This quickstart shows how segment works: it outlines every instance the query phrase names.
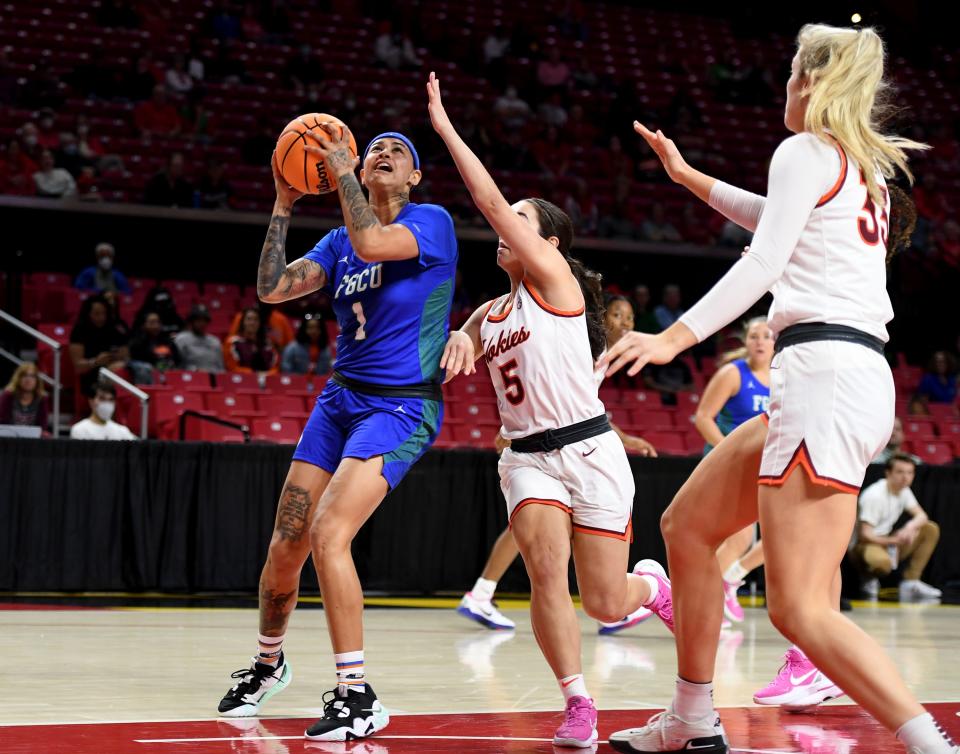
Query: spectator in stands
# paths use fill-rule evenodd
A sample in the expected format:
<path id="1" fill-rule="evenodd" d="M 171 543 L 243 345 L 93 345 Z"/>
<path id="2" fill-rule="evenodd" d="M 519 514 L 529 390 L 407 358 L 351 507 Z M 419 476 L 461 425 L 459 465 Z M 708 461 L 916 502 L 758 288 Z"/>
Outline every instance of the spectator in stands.
<path id="1" fill-rule="evenodd" d="M 280 359 L 277 351 L 269 339 L 258 309 L 252 307 L 243 310 L 239 335 L 229 335 L 224 345 L 224 357 L 227 371 L 264 374 L 274 374 L 278 372 Z"/>
<path id="2" fill-rule="evenodd" d="M 154 371 L 161 372 L 177 367 L 180 359 L 178 351 L 169 333 L 165 332 L 159 313 L 150 311 L 145 314 L 140 330 L 135 330 L 129 346 L 130 354 L 129 367 L 134 375 L 135 381 L 141 384 L 152 384 Z"/>
<path id="3" fill-rule="evenodd" d="M 207 161 L 207 169 L 198 186 L 199 198 L 199 207 L 209 209 L 231 209 L 230 202 L 232 194 L 232 189 L 225 176 L 225 169 L 223 163 L 218 159 L 212 158 Z"/>
<path id="4" fill-rule="evenodd" d="M 70 334 L 68 351 L 72 361 L 75 373 L 79 376 L 83 394 L 90 394 L 97 380 L 99 369 L 104 366 L 115 372 L 124 369 L 129 358 L 128 339 L 125 327 L 117 319 L 113 309 L 103 294 L 96 294 L 89 297 L 83 302 L 76 322 Z"/>
<path id="5" fill-rule="evenodd" d="M 116 407 L 116 388 L 110 383 L 101 380 L 90 392 L 90 401 L 91 413 L 89 417 L 76 423 L 71 427 L 70 434 L 71 439 L 88 440 L 134 440 L 138 438 L 125 426 L 113 421 Z"/>
<path id="6" fill-rule="evenodd" d="M 178 135 L 181 131 L 183 124 L 177 109 L 169 100 L 166 89 L 163 85 L 159 84 L 154 86 L 151 99 L 142 102 L 134 109 L 134 122 L 141 135 L 149 139 L 152 135 L 166 136 Z"/>
<path id="7" fill-rule="evenodd" d="M 32 195 L 36 192 L 32 176 L 37 170 L 37 164 L 24 152 L 18 139 L 13 137 L 7 144 L 6 149 L 0 161 L 0 193 L 16 195 Z"/>
<path id="8" fill-rule="evenodd" d="M 651 206 L 650 216 L 641 224 L 640 235 L 644 240 L 656 242 L 678 242 L 683 240 L 677 230 L 666 218 L 664 208 L 661 203 L 657 202 Z"/>
<path id="9" fill-rule="evenodd" d="M 309 83 L 315 83 L 323 81 L 325 77 L 324 67 L 320 58 L 314 55 L 312 47 L 308 44 L 301 44 L 296 55 L 290 58 L 281 75 L 281 80 L 285 88 L 292 91 L 298 96 L 302 97 L 305 93 Z"/>
<path id="10" fill-rule="evenodd" d="M 99 242 L 95 248 L 96 264 L 82 270 L 74 281 L 74 287 L 78 289 L 98 292 L 111 291 L 123 293 L 130 293 L 131 289 L 125 274 L 114 268 L 115 258 L 115 249 L 113 245 L 107 242 Z"/>
<path id="11" fill-rule="evenodd" d="M 45 388 L 36 365 L 31 362 L 24 362 L 18 366 L 0 397 L 0 425 L 39 426 L 46 433 L 48 428 L 48 413 Z"/>
<path id="12" fill-rule="evenodd" d="M 532 115 L 532 111 L 528 103 L 519 97 L 516 87 L 511 85 L 506 87 L 504 93 L 494 102 L 493 112 L 502 126 L 508 133 L 512 130 L 523 128 Z"/>
<path id="13" fill-rule="evenodd" d="M 501 23 L 496 22 L 485 39 L 483 45 L 484 62 L 488 67 L 504 58 L 510 47 L 510 39 L 505 29 Z"/>
<path id="14" fill-rule="evenodd" d="M 332 356 L 325 324 L 319 314 L 307 314 L 302 321 L 294 340 L 286 346 L 283 352 L 281 369 L 284 373 L 299 374 L 327 374 L 332 366 Z"/>
<path id="15" fill-rule="evenodd" d="M 694 389 L 693 375 L 689 367 L 679 355 L 671 362 L 661 365 L 652 364 L 645 367 L 642 373 L 646 387 L 660 391 L 662 405 L 677 405 L 677 394 L 681 392 L 688 392 Z"/>
<path id="16" fill-rule="evenodd" d="M 605 294 L 604 325 L 607 349 L 621 338 L 624 333 L 634 329 L 634 310 L 630 301 L 626 296 Z M 643 387 L 639 376 L 630 376 L 626 374 L 626 370 L 621 370 L 610 377 L 605 378 L 604 384 L 631 390 Z"/>
<path id="17" fill-rule="evenodd" d="M 195 36 L 190 40 L 190 51 L 187 60 L 187 70 L 194 81 L 195 85 L 201 84 L 205 78 L 205 63 L 202 48 L 202 44 L 199 38 Z"/>
<path id="18" fill-rule="evenodd" d="M 668 284 L 663 288 L 662 303 L 654 309 L 654 315 L 661 330 L 665 330 L 679 319 L 683 314 L 685 310 L 681 306 L 682 299 L 679 286 L 675 284 Z"/>
<path id="19" fill-rule="evenodd" d="M 599 80 L 596 74 L 590 66 L 589 61 L 586 55 L 580 55 L 577 60 L 575 67 L 571 70 L 570 79 L 570 84 L 573 89 L 591 91 L 597 84 Z"/>
<path id="20" fill-rule="evenodd" d="M 96 171 L 93 167 L 88 165 L 81 168 L 77 179 L 78 199 L 82 201 L 87 201 L 94 202 L 103 200 L 103 196 L 100 192 L 98 184 Z"/>
<path id="21" fill-rule="evenodd" d="M 134 70 L 127 79 L 124 87 L 126 96 L 135 101 L 148 100 L 161 80 L 152 57 L 149 52 L 144 52 L 137 60 Z"/>
<path id="22" fill-rule="evenodd" d="M 937 351 L 933 355 L 917 389 L 917 395 L 926 398 L 929 402 L 950 404 L 956 400 L 958 388 L 958 378 L 956 362 L 951 354 L 944 351 Z"/>
<path id="23" fill-rule="evenodd" d="M 36 164 L 39 164 L 40 156 L 43 150 L 40 140 L 39 130 L 35 124 L 31 122 L 26 122 L 18 130 L 17 134 L 19 138 L 19 142 L 25 155 Z"/>
<path id="24" fill-rule="evenodd" d="M 563 105 L 562 96 L 559 92 L 553 91 L 539 106 L 537 112 L 539 121 L 548 126 L 563 128 L 567 122 L 568 118 L 567 112 Z"/>
<path id="25" fill-rule="evenodd" d="M 598 230 L 599 235 L 604 238 L 627 239 L 634 239 L 636 235 L 636 226 L 633 209 L 630 204 L 630 190 L 623 191 L 616 187 L 613 205 L 602 215 Z"/>
<path id="26" fill-rule="evenodd" d="M 397 70 L 401 68 L 417 69 L 422 65 L 409 35 L 394 32 L 392 23 L 384 20 L 379 26 L 379 32 L 374 44 L 374 55 L 376 63 L 391 70 Z"/>
<path id="27" fill-rule="evenodd" d="M 167 166 L 152 177 L 145 188 L 144 202 L 148 204 L 171 207 L 194 207 L 194 188 L 184 175 L 184 159 L 181 152 L 172 152 L 168 159 Z"/>
<path id="28" fill-rule="evenodd" d="M 148 291 L 143 304 L 137 314 L 134 321 L 134 332 L 141 329 L 148 313 L 155 312 L 159 314 L 163 330 L 171 336 L 183 329 L 184 322 L 177 311 L 173 296 L 167 288 L 161 284 L 157 284 Z"/>
<path id="29" fill-rule="evenodd" d="M 632 291 L 631 300 L 634 310 L 634 318 L 635 322 L 634 329 L 639 332 L 652 333 L 657 333 L 661 331 L 661 328 L 654 312 L 650 310 L 651 296 L 648 286 L 644 284 L 637 284 Z"/>
<path id="30" fill-rule="evenodd" d="M 899 589 L 901 602 L 919 599 L 940 599 L 941 591 L 919 580 L 938 542 L 940 534 L 939 525 L 929 520 L 910 488 L 914 479 L 916 465 L 910 456 L 899 454 L 890 457 L 886 463 L 885 477 L 865 488 L 860 495 L 856 543 L 852 552 L 853 561 L 870 577 L 863 585 L 864 593 L 875 599 L 879 591 L 879 577 L 888 576 L 897 566 L 898 562 L 907 562 Z M 905 513 L 911 518 L 900 528 L 894 528 Z"/>
<path id="31" fill-rule="evenodd" d="M 244 4 L 243 15 L 241 19 L 241 34 L 243 39 L 249 42 L 258 42 L 264 37 L 264 29 L 258 16 L 258 10 L 254 3 L 248 2 Z"/>
<path id="32" fill-rule="evenodd" d="M 180 355 L 182 369 L 211 372 L 224 372 L 223 348 L 220 341 L 214 336 L 206 332 L 210 322 L 210 314 L 205 306 L 198 304 L 191 309 L 187 321 L 187 329 L 177 334 L 174 339 L 174 343 Z"/>
<path id="33" fill-rule="evenodd" d="M 41 109 L 38 114 L 37 127 L 38 143 L 41 149 L 48 149 L 55 152 L 59 148 L 60 140 L 60 135 L 56 123 L 56 114 L 52 108 L 46 107 Z"/>
<path id="34" fill-rule="evenodd" d="M 564 93 L 568 87 L 571 76 L 570 66 L 562 59 L 560 48 L 555 45 L 550 47 L 545 58 L 538 63 L 536 75 L 540 93 L 543 98 L 547 97 L 555 92 Z"/>
<path id="35" fill-rule="evenodd" d="M 261 320 L 266 321 L 266 330 L 270 341 L 278 353 L 282 353 L 288 344 L 294 340 L 295 334 L 289 319 L 279 308 L 269 304 L 261 303 L 258 308 Z M 245 310 L 237 313 L 231 323 L 228 335 L 236 335 L 241 332 Z"/>
<path id="36" fill-rule="evenodd" d="M 174 56 L 171 65 L 166 69 L 165 80 L 166 86 L 169 91 L 177 94 L 184 95 L 188 93 L 193 89 L 194 81 L 188 70 L 185 56 L 179 53 Z"/>
<path id="37" fill-rule="evenodd" d="M 886 464 L 890 458 L 899 455 L 906 455 L 913 461 L 915 465 L 919 465 L 922 461 L 917 456 L 906 453 L 901 449 L 904 441 L 904 431 L 902 421 L 899 417 L 895 417 L 894 424 L 891 436 L 885 448 L 873 459 L 872 463 L 879 463 Z"/>
<path id="38" fill-rule="evenodd" d="M 72 198 L 76 196 L 77 190 L 75 179 L 66 169 L 56 166 L 54 156 L 48 148 L 41 153 L 39 167 L 33 175 L 34 184 L 37 196 L 48 198 Z"/>
<path id="39" fill-rule="evenodd" d="M 65 132 L 59 136 L 59 148 L 54 151 L 54 162 L 75 177 L 79 175 L 83 167 L 92 166 L 91 162 L 83 157 L 80 153 L 80 148 L 76 137 L 73 133 Z"/>

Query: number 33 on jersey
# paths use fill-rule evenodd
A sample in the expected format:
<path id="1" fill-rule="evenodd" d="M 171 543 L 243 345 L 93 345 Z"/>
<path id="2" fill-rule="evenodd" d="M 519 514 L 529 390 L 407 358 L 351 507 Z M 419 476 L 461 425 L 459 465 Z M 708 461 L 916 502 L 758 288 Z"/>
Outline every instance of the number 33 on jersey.
<path id="1" fill-rule="evenodd" d="M 457 245 L 451 218 L 444 209 L 436 205 L 410 203 L 405 206 L 393 222 L 407 227 L 417 240 L 419 253 L 415 258 L 396 261 L 365 262 L 357 256 L 344 226 L 331 231 L 305 257 L 321 265 L 326 273 L 327 284 L 322 290 L 330 296 L 340 329 L 337 344 L 336 370 L 348 378 L 376 385 L 408 385 L 439 381 L 439 362 L 447 336 L 457 259 Z"/>

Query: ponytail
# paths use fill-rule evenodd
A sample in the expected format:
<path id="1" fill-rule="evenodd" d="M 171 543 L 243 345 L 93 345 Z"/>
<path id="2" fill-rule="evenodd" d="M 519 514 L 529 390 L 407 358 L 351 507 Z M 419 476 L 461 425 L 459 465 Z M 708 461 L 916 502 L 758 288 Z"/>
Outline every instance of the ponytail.
<path id="1" fill-rule="evenodd" d="M 585 315 L 592 356 L 596 360 L 606 348 L 606 336 L 603 321 L 605 310 L 600 274 L 588 268 L 579 260 L 570 255 L 574 237 L 573 226 L 569 216 L 555 204 L 540 198 L 529 198 L 524 200 L 533 205 L 537 209 L 541 236 L 545 238 L 555 237 L 559 240 L 558 249 L 569 265 L 571 272 L 580 286 L 585 301 Z"/>

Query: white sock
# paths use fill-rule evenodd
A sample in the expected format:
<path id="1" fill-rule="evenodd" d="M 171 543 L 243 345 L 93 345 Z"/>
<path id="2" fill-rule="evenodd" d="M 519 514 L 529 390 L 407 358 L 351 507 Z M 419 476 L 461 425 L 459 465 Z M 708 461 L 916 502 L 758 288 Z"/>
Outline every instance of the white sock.
<path id="1" fill-rule="evenodd" d="M 258 634 L 258 644 L 257 663 L 269 665 L 276 667 L 278 665 L 285 634 L 275 637 Z"/>
<path id="2" fill-rule="evenodd" d="M 644 607 L 650 607 L 656 599 L 659 593 L 659 582 L 655 577 L 648 575 L 640 575 L 639 577 L 645 581 L 649 586 L 650 590 L 650 594 L 647 600 L 643 604 Z"/>
<path id="3" fill-rule="evenodd" d="M 743 581 L 748 572 L 741 564 L 740 560 L 736 560 L 723 574 L 723 579 L 728 583 L 738 583 Z"/>
<path id="4" fill-rule="evenodd" d="M 896 733 L 897 739 L 912 751 L 916 750 L 920 754 L 950 754 L 954 751 L 952 742 L 939 725 L 929 713 L 924 713 L 910 720 L 898 729 Z"/>
<path id="5" fill-rule="evenodd" d="M 706 683 L 693 683 L 677 677 L 676 684 L 673 709 L 676 714 L 684 720 L 692 722 L 712 714 L 714 710 L 713 697 L 713 687 L 712 682 Z"/>
<path id="6" fill-rule="evenodd" d="M 558 680 L 565 702 L 571 698 L 576 696 L 580 696 L 590 698 L 586 687 L 584 678 L 582 674 L 575 674 Z"/>
<path id="7" fill-rule="evenodd" d="M 338 692 L 342 697 L 349 689 L 363 694 L 366 690 L 365 677 L 364 650 L 342 653 L 336 653 L 334 657 L 336 668 Z"/>
<path id="8" fill-rule="evenodd" d="M 479 577 L 470 592 L 474 599 L 483 602 L 491 601 L 496 589 L 498 582 Z"/>

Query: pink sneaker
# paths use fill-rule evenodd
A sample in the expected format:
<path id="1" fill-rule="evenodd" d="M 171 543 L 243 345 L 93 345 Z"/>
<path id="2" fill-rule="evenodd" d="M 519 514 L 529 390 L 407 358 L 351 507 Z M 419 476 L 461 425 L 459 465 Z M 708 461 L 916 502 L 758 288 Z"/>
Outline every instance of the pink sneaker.
<path id="1" fill-rule="evenodd" d="M 812 662 L 797 647 L 790 647 L 785 656 L 785 661 L 776 678 L 769 684 L 754 695 L 754 702 L 761 705 L 776 706 L 797 710 L 815 706 L 826 700 L 841 696 L 845 693 L 818 670 Z"/>
<path id="2" fill-rule="evenodd" d="M 644 606 L 657 615 L 673 633 L 674 627 L 671 584 L 662 566 L 656 560 L 646 559 L 638 562 L 634 567 L 632 572 L 637 575 L 645 575 L 654 577 L 657 581 L 659 586 L 658 595 L 652 604 Z"/>
<path id="3" fill-rule="evenodd" d="M 592 699 L 581 696 L 574 696 L 567 700 L 563 724 L 557 729 L 553 741 L 554 746 L 582 748 L 590 748 L 598 739 L 597 723 L 598 715 Z"/>
<path id="4" fill-rule="evenodd" d="M 724 614 L 728 620 L 738 623 L 743 622 L 744 618 L 744 611 L 737 598 L 738 589 L 745 582 L 730 582 L 724 581 Z"/>

